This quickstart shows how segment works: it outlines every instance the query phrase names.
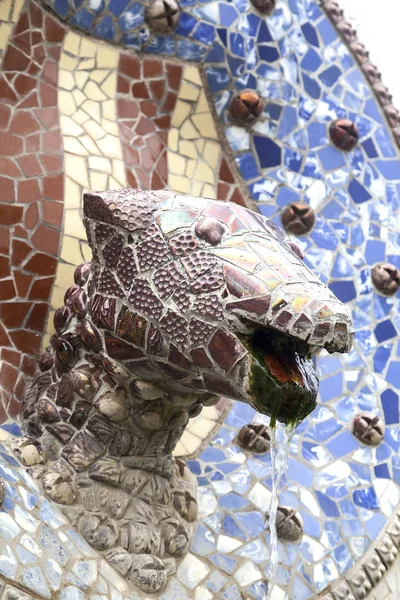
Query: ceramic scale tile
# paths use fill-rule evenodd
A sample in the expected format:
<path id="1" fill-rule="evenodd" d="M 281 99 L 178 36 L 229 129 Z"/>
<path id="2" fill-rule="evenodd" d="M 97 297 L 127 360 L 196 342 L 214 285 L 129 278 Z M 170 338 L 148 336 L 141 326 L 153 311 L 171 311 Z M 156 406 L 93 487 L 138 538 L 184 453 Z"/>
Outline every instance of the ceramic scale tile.
<path id="1" fill-rule="evenodd" d="M 62 303 L 65 292 L 69 285 L 75 267 L 83 261 L 91 259 L 82 220 L 81 205 L 83 190 L 87 189 L 106 190 L 126 187 L 127 183 L 117 121 L 116 106 L 117 72 L 119 53 L 114 49 L 87 39 L 73 32 L 69 32 L 65 39 L 61 54 L 58 84 L 58 101 L 65 165 L 65 204 L 63 237 L 55 284 L 51 299 L 51 305 L 54 310 Z M 43 344 L 54 331 L 52 312 L 48 322 L 48 336 Z"/>

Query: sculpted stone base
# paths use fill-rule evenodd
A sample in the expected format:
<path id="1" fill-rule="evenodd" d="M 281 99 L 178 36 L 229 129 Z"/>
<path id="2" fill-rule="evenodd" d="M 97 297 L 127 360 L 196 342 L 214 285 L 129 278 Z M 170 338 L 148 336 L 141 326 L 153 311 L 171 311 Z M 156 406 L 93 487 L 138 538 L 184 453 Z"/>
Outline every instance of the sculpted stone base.
<path id="1" fill-rule="evenodd" d="M 177 560 L 185 556 L 190 546 L 197 518 L 196 482 L 183 460 L 172 458 L 171 451 L 184 430 L 191 414 L 197 414 L 201 409 L 198 396 L 180 398 L 182 407 L 171 411 L 171 402 L 155 385 L 136 382 L 136 388 L 141 390 L 136 396 L 120 388 L 114 392 L 101 390 L 95 405 L 102 408 L 102 413 L 96 411 L 70 443 L 63 445 L 60 437 L 68 432 L 66 423 L 49 424 L 44 432 L 31 414 L 29 401 L 25 407 L 23 425 L 28 434 L 35 428 L 42 433 L 35 438 L 29 436 L 16 440 L 13 450 L 35 478 L 40 480 L 44 493 L 59 505 L 66 516 L 92 547 L 104 555 L 120 574 L 148 593 L 156 592 L 165 586 L 169 575 L 175 572 Z M 34 381 L 29 394 L 30 400 L 36 406 L 45 404 L 52 392 L 42 386 L 46 378 L 42 373 Z M 77 379 L 90 365 L 81 364 L 69 373 L 69 381 Z M 204 401 L 211 405 L 217 401 L 217 397 L 205 396 Z M 133 454 L 135 445 L 143 448 L 144 456 Z M 119 429 L 116 423 L 122 415 L 124 419 L 123 428 Z M 151 425 L 157 424 L 158 431 L 151 431 Z M 58 395 L 61 385 L 59 381 L 56 387 Z M 102 418 L 106 412 L 109 420 Z M 104 453 L 105 443 L 109 449 Z M 71 388 L 72 395 L 78 394 Z M 110 445 L 111 436 L 115 441 Z M 132 435 L 136 430 L 136 440 Z"/>

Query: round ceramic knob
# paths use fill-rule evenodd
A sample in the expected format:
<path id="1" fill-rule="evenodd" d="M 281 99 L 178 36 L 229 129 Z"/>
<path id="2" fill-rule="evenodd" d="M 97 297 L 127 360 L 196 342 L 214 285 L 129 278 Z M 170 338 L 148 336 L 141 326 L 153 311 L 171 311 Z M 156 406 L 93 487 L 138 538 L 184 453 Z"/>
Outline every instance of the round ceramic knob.
<path id="1" fill-rule="evenodd" d="M 360 413 L 354 417 L 352 427 L 353 433 L 357 439 L 367 445 L 376 446 L 382 442 L 385 428 L 384 423 L 380 417 L 369 411 Z"/>
<path id="2" fill-rule="evenodd" d="M 233 96 L 230 105 L 230 113 L 231 117 L 237 124 L 244 125 L 254 123 L 261 115 L 263 108 L 262 100 L 256 92 L 251 90 L 243 90 Z"/>
<path id="3" fill-rule="evenodd" d="M 348 119 L 339 119 L 331 123 L 329 130 L 330 136 L 333 143 L 339 150 L 350 151 L 357 145 L 359 138 L 358 128 L 354 122 Z"/>
<path id="4" fill-rule="evenodd" d="M 283 227 L 287 232 L 298 235 L 305 235 L 311 231 L 315 223 L 316 218 L 315 211 L 306 203 L 298 202 L 300 203 L 292 203 L 286 206 L 281 217 Z"/>
<path id="5" fill-rule="evenodd" d="M 303 536 L 303 525 L 300 517 L 294 509 L 283 507 L 278 507 L 276 521 L 276 526 L 278 538 L 285 541 L 297 541 Z"/>
<path id="6" fill-rule="evenodd" d="M 172 31 L 178 25 L 181 9 L 177 0 L 152 0 L 146 9 L 145 16 L 146 21 L 152 30 L 162 33 L 166 33 Z"/>
<path id="7" fill-rule="evenodd" d="M 251 423 L 241 428 L 238 435 L 238 441 L 241 447 L 247 450 L 249 450 L 255 453 L 261 453 L 269 451 L 270 447 L 270 435 L 267 425 L 255 424 Z"/>
<path id="8" fill-rule="evenodd" d="M 378 292 L 386 296 L 391 296 L 396 294 L 400 287 L 400 269 L 389 263 L 377 263 L 372 269 L 371 275 L 373 284 Z"/>
<path id="9" fill-rule="evenodd" d="M 251 0 L 253 5 L 260 13 L 268 15 L 272 13 L 275 8 L 276 2 L 276 0 Z"/>

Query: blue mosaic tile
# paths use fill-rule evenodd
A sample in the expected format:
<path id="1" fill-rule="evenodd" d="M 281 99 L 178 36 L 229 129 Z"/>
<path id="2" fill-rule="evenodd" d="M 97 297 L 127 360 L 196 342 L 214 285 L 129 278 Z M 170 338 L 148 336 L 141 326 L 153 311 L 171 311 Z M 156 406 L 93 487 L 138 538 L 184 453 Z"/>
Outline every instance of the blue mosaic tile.
<path id="1" fill-rule="evenodd" d="M 381 395 L 381 400 L 385 418 L 386 425 L 397 424 L 399 423 L 399 396 L 393 391 L 387 388 Z"/>

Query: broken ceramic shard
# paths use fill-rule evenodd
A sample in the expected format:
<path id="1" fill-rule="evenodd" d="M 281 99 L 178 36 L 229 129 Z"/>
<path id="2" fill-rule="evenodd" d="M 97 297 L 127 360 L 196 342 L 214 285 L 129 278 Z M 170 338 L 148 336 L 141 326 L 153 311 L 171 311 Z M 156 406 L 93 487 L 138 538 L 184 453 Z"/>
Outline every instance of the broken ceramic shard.
<path id="1" fill-rule="evenodd" d="M 190 547 L 197 516 L 196 486 L 184 462 L 171 456 L 190 418 L 217 401 L 219 394 L 250 404 L 273 419 L 296 424 L 314 408 L 318 385 L 310 357 L 312 346 L 345 353 L 351 346 L 352 324 L 346 308 L 306 267 L 284 233 L 261 216 L 234 204 L 183 197 L 169 193 L 128 189 L 84 195 L 85 224 L 94 259 L 76 269 L 74 285 L 66 292 L 65 305 L 56 312 L 56 331 L 31 384 L 23 412 L 23 425 L 30 436 L 17 450 L 27 466 L 41 464 L 38 473 L 45 494 L 60 505 L 89 543 L 104 555 L 121 574 L 148 593 L 158 591 Z"/>

